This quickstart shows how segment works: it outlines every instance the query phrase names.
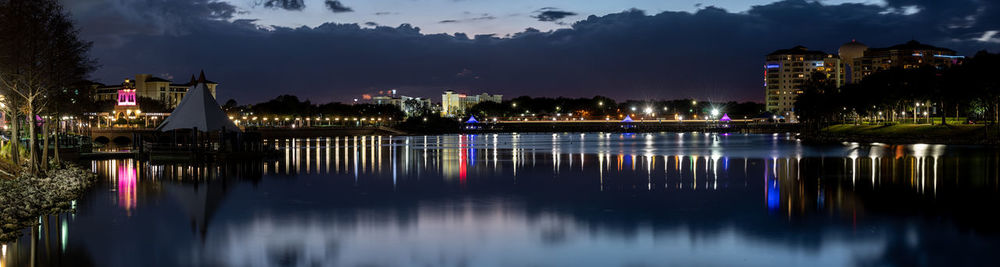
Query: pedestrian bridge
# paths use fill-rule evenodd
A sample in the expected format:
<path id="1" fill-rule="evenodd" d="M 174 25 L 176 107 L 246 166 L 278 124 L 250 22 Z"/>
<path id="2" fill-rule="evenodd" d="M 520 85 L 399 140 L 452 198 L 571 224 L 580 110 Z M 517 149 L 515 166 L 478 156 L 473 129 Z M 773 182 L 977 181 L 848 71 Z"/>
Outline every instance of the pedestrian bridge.
<path id="1" fill-rule="evenodd" d="M 131 144 L 137 135 L 147 134 L 155 131 L 155 128 L 142 128 L 120 127 L 104 127 L 102 128 L 91 128 L 90 133 L 90 138 L 94 143 L 103 144 L 107 144 L 112 143 L 120 145 L 126 145 Z"/>

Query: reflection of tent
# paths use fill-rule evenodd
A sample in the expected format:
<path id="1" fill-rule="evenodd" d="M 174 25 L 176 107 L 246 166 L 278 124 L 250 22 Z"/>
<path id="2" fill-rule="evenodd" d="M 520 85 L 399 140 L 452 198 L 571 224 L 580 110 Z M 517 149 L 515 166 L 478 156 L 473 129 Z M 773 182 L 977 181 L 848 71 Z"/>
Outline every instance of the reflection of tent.
<path id="1" fill-rule="evenodd" d="M 626 118 L 621 121 L 621 122 L 626 123 L 633 122 L 633 118 L 632 120 L 628 114 L 626 117 Z"/>
<path id="2" fill-rule="evenodd" d="M 470 118 L 465 122 L 468 123 L 478 123 L 480 122 L 473 117 L 475 116 L 470 116 Z"/>
<path id="3" fill-rule="evenodd" d="M 207 234 L 207 229 L 216 212 L 219 210 L 231 187 L 225 180 L 204 181 L 195 184 L 169 183 L 164 185 L 165 191 L 176 199 L 181 206 L 190 221 L 192 229 L 191 230 L 196 232 L 201 238 L 203 242 Z M 212 179 L 208 177 L 204 179 Z"/>
<path id="4" fill-rule="evenodd" d="M 192 129 L 196 128 L 201 131 L 210 131 L 224 129 L 228 131 L 241 131 L 228 117 L 222 110 L 216 100 L 210 93 L 206 85 L 203 71 L 197 83 L 191 87 L 171 114 L 155 129 L 159 131 L 168 131 L 178 129 Z"/>
<path id="5" fill-rule="evenodd" d="M 724 113 L 724 114 L 720 120 L 720 121 L 724 122 L 728 122 L 731 121 L 731 120 L 727 113 Z"/>

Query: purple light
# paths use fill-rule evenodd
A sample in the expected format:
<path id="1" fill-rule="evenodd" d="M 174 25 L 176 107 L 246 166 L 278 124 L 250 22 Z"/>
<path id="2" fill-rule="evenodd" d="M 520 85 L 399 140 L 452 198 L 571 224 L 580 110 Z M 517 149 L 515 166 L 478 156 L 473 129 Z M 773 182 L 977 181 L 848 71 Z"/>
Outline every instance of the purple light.
<path id="1" fill-rule="evenodd" d="M 728 122 L 732 120 L 731 119 L 728 115 L 729 114 L 725 113 L 724 114 L 720 119 L 720 121 L 724 122 Z"/>
<path id="2" fill-rule="evenodd" d="M 621 121 L 622 122 L 624 123 L 633 122 L 632 117 L 631 119 L 629 115 L 627 115 L 626 118 Z"/>

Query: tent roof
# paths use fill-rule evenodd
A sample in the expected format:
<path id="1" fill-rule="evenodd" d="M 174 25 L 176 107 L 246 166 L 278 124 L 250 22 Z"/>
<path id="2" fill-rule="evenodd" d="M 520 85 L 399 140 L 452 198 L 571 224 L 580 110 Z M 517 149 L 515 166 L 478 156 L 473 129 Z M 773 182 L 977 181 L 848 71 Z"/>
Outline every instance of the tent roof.
<path id="1" fill-rule="evenodd" d="M 624 122 L 633 122 L 633 119 L 629 117 L 631 116 L 627 115 L 626 114 L 626 118 L 621 121 Z"/>
<path id="2" fill-rule="evenodd" d="M 724 113 L 723 117 L 719 120 L 725 122 L 731 121 L 731 119 L 728 115 L 728 113 Z"/>
<path id="3" fill-rule="evenodd" d="M 191 87 L 171 114 L 155 129 L 159 131 L 168 131 L 176 129 L 192 129 L 196 128 L 200 131 L 211 131 L 224 129 L 228 131 L 241 131 L 225 114 L 207 88 L 205 80 L 201 79 L 198 83 Z"/>
<path id="4" fill-rule="evenodd" d="M 468 123 L 478 123 L 478 120 L 475 119 L 474 116 L 470 116 L 470 118 L 465 122 Z"/>

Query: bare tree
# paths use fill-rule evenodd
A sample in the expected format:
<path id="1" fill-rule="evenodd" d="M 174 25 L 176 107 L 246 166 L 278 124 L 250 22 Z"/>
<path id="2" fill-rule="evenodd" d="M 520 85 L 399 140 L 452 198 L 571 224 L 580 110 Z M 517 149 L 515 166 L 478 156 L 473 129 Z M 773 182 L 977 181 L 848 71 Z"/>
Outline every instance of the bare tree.
<path id="1" fill-rule="evenodd" d="M 0 38 L 0 88 L 9 100 L 18 99 L 10 108 L 22 110 L 27 117 L 29 161 L 29 169 L 37 174 L 41 163 L 47 160 L 39 157 L 38 134 L 37 130 L 40 125 L 39 114 L 44 114 L 49 102 L 50 92 L 80 80 L 94 67 L 93 61 L 86 56 L 91 44 L 78 39 L 78 32 L 57 0 L 16 1 L 12 0 L 0 0 L 0 35 L 7 38 Z M 16 119 L 13 124 L 20 123 Z"/>

